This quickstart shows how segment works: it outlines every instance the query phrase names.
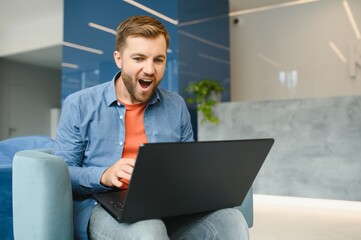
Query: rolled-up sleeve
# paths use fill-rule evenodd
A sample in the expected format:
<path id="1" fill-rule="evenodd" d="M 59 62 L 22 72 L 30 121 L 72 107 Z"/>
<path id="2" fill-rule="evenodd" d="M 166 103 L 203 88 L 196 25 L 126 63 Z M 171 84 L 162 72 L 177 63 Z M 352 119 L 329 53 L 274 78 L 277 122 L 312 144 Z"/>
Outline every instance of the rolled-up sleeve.
<path id="1" fill-rule="evenodd" d="M 54 146 L 54 154 L 64 160 L 68 166 L 72 184 L 73 193 L 77 195 L 84 196 L 92 194 L 96 192 L 107 190 L 108 188 L 103 187 L 100 183 L 100 179 L 102 175 L 107 168 L 94 166 L 90 167 L 83 167 L 84 154 L 87 146 L 87 143 L 82 133 L 81 124 L 81 115 L 76 101 L 71 98 L 66 98 L 63 104 L 62 113 L 60 119 Z"/>

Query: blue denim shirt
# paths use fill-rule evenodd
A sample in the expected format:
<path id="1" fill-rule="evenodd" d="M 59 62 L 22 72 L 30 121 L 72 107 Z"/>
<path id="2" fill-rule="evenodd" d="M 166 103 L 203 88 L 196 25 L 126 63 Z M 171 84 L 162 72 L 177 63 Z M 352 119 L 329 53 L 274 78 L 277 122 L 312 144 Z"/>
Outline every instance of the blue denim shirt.
<path id="1" fill-rule="evenodd" d="M 119 73 L 110 81 L 75 93 L 68 96 L 63 103 L 62 111 L 54 147 L 54 154 L 64 159 L 68 166 L 71 178 L 74 202 L 74 223 L 75 237 L 81 239 L 87 239 L 87 227 L 92 211 L 96 204 L 90 195 L 94 193 L 109 190 L 100 184 L 100 179 L 105 170 L 121 158 L 125 139 L 125 128 L 124 124 L 125 108 L 121 103 L 117 101 L 115 90 L 115 82 L 121 73 Z M 174 93 L 158 88 L 147 104 L 144 115 L 144 126 L 148 142 L 170 142 L 193 141 L 193 133 L 188 110 L 182 97 Z"/>

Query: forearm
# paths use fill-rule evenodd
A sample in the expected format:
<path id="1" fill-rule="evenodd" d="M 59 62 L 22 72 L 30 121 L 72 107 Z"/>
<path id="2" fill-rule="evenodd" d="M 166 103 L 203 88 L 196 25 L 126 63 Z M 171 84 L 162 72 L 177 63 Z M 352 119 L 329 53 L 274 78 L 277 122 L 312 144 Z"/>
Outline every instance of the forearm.
<path id="1" fill-rule="evenodd" d="M 84 167 L 68 166 L 69 171 L 71 179 L 73 194 L 80 196 L 84 196 L 94 194 L 94 193 L 109 190 L 109 188 L 104 187 L 100 182 L 101 177 L 107 168 L 105 167 Z"/>

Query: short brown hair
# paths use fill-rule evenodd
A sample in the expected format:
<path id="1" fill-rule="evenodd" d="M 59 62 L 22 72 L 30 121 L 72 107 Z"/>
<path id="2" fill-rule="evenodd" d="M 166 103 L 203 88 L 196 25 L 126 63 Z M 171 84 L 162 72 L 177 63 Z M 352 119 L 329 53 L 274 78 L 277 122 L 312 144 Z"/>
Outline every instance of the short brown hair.
<path id="1" fill-rule="evenodd" d="M 127 38 L 131 36 L 136 37 L 155 38 L 162 34 L 164 35 L 166 42 L 167 49 L 169 46 L 170 38 L 168 33 L 166 29 L 160 21 L 152 17 L 146 16 L 133 16 L 120 23 L 116 30 L 116 50 L 121 52 L 123 49 Z"/>

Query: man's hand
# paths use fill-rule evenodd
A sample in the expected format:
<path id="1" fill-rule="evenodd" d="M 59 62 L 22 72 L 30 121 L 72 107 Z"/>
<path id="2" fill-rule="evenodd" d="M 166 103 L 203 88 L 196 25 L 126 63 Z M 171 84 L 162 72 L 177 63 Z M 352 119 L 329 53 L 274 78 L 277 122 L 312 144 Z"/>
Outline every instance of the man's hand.
<path id="1" fill-rule="evenodd" d="M 114 164 L 105 171 L 102 176 L 100 182 L 103 185 L 109 187 L 115 187 L 113 186 L 120 188 L 123 184 L 127 184 L 131 178 L 131 177 L 135 163 L 135 159 L 127 158 L 122 158 Z"/>

